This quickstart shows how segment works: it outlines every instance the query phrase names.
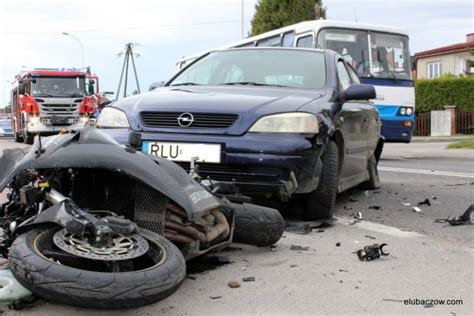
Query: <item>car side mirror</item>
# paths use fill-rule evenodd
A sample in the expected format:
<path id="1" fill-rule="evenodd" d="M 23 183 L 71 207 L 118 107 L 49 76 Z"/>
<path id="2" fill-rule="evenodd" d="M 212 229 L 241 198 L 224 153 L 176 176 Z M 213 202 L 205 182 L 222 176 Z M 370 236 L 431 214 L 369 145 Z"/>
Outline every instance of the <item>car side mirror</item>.
<path id="1" fill-rule="evenodd" d="M 375 89 L 372 85 L 362 84 L 352 84 L 352 85 L 348 87 L 348 88 L 341 92 L 341 101 L 344 102 L 352 100 L 367 100 L 376 98 L 376 93 Z"/>

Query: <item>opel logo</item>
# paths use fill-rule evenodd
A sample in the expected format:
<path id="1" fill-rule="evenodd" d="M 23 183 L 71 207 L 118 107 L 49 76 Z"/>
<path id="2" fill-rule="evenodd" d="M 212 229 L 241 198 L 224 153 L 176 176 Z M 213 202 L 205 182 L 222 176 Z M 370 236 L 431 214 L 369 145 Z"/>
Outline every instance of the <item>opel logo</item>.
<path id="1" fill-rule="evenodd" d="M 194 118 L 192 114 L 190 113 L 182 113 L 177 119 L 179 126 L 184 127 L 188 127 L 194 122 Z"/>

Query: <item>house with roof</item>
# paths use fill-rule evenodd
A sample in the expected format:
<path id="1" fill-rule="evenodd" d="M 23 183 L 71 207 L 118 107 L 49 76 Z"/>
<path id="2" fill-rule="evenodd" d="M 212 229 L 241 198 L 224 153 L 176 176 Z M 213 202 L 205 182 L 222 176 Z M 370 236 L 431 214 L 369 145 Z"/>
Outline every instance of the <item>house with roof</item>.
<path id="1" fill-rule="evenodd" d="M 466 40 L 465 42 L 437 48 L 416 53 L 415 56 L 416 78 L 420 79 L 422 78 L 431 79 L 436 78 L 444 74 L 451 74 L 455 76 L 458 76 L 462 74 L 474 74 L 474 68 L 471 61 L 474 61 L 474 33 L 470 33 L 466 35 Z"/>

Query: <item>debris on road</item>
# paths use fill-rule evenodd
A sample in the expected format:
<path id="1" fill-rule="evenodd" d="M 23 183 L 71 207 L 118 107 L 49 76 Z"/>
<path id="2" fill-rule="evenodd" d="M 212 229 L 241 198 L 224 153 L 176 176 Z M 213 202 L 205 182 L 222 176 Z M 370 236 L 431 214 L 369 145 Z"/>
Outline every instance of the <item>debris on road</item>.
<path id="1" fill-rule="evenodd" d="M 431 205 L 430 201 L 427 197 L 424 201 L 420 202 L 419 201 L 417 205 L 419 206 L 424 205 L 431 206 Z"/>
<path id="2" fill-rule="evenodd" d="M 297 264 L 294 264 L 290 265 L 290 268 L 293 268 L 299 266 Z"/>
<path id="3" fill-rule="evenodd" d="M 208 298 L 215 300 L 215 299 L 219 299 L 223 297 L 221 296 L 211 296 Z"/>
<path id="4" fill-rule="evenodd" d="M 309 250 L 309 247 L 308 246 L 292 245 L 290 246 L 290 250 L 299 251 L 305 251 Z"/>
<path id="5" fill-rule="evenodd" d="M 243 282 L 253 282 L 255 281 L 255 277 L 245 277 L 241 280 L 243 280 Z"/>
<path id="6" fill-rule="evenodd" d="M 372 239 L 376 239 L 376 237 L 369 235 L 365 235 L 366 238 Z"/>
<path id="7" fill-rule="evenodd" d="M 228 282 L 228 286 L 231 288 L 239 288 L 241 285 L 239 281 L 235 280 L 232 280 Z"/>
<path id="8" fill-rule="evenodd" d="M 470 205 L 470 206 L 461 216 L 453 217 L 449 217 L 446 219 L 436 219 L 435 222 L 442 223 L 446 223 L 447 221 L 450 225 L 454 226 L 465 225 L 474 224 L 474 205 Z"/>
<path id="9" fill-rule="evenodd" d="M 336 245 L 338 247 L 342 246 L 341 245 L 341 242 L 337 242 Z"/>
<path id="10" fill-rule="evenodd" d="M 371 209 L 378 210 L 382 209 L 382 207 L 378 205 L 372 205 L 367 208 Z"/>
<path id="11" fill-rule="evenodd" d="M 383 251 L 383 247 L 388 245 L 384 243 L 380 245 L 379 244 L 375 244 L 366 246 L 365 245 L 363 249 L 361 249 L 356 252 L 359 259 L 359 260 L 364 261 L 371 261 L 379 258 L 382 256 L 387 256 L 390 254 Z"/>
<path id="12" fill-rule="evenodd" d="M 413 207 L 413 210 L 418 213 L 422 212 L 422 210 L 418 207 Z"/>
<path id="13" fill-rule="evenodd" d="M 307 222 L 303 224 L 298 224 L 292 225 L 287 223 L 285 230 L 288 232 L 303 235 L 310 233 L 313 229 L 320 228 L 328 227 L 332 226 L 332 223 L 336 221 L 335 217 L 330 219 L 323 220 L 317 221 Z"/>
<path id="14" fill-rule="evenodd" d="M 402 201 L 402 205 L 406 206 L 410 206 L 412 204 L 408 203 L 403 203 Z"/>
<path id="15" fill-rule="evenodd" d="M 353 214 L 353 216 L 355 219 L 359 219 L 359 220 L 363 219 L 362 214 L 361 212 L 357 212 Z"/>

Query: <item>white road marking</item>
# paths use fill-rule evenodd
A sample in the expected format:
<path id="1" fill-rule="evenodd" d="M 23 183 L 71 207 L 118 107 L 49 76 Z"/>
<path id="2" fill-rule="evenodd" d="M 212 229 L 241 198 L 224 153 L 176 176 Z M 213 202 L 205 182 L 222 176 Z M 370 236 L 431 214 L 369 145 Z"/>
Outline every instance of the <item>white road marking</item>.
<path id="1" fill-rule="evenodd" d="M 428 170 L 424 169 L 399 168 L 389 167 L 380 167 L 379 165 L 378 170 L 381 171 L 398 172 L 405 173 L 424 174 L 429 175 L 448 176 L 453 177 L 470 178 L 474 178 L 474 174 L 470 173 L 451 172 L 445 171 Z"/>
<path id="2" fill-rule="evenodd" d="M 410 231 L 404 231 L 396 227 L 380 224 L 362 220 L 363 221 L 358 221 L 354 223 L 355 219 L 346 217 L 337 217 L 336 225 L 338 223 L 345 225 L 349 225 L 363 229 L 375 232 L 389 235 L 401 238 L 408 238 L 421 237 L 425 235 L 416 232 Z"/>

